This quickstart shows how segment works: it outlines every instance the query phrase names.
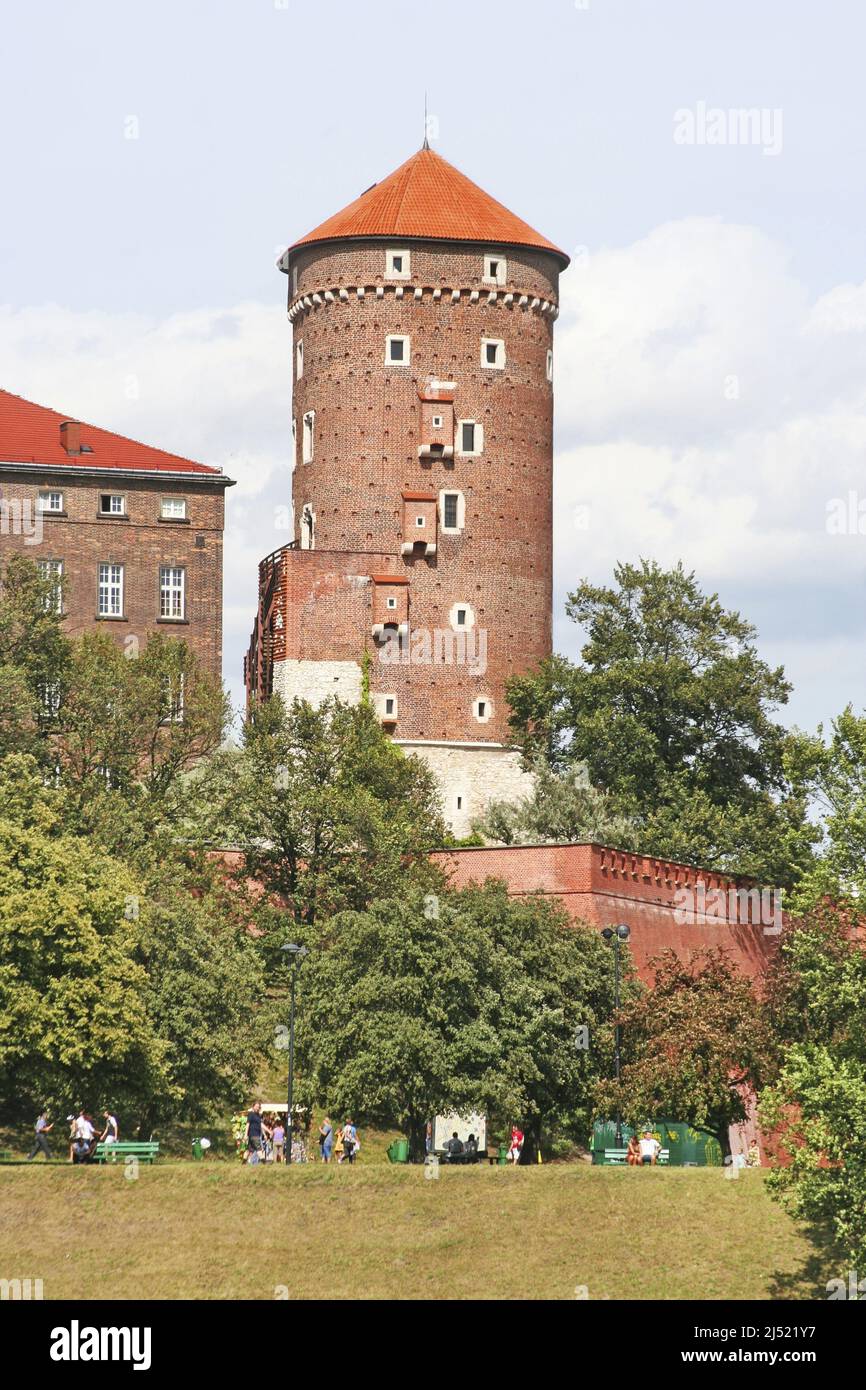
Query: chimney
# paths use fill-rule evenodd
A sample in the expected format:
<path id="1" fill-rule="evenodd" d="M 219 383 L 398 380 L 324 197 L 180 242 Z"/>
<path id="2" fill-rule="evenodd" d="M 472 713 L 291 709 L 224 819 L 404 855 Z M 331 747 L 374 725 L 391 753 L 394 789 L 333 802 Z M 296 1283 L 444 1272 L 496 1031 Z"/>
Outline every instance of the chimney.
<path id="1" fill-rule="evenodd" d="M 77 455 L 81 453 L 80 436 L 80 422 L 68 421 L 60 423 L 60 436 L 62 446 L 68 455 Z"/>

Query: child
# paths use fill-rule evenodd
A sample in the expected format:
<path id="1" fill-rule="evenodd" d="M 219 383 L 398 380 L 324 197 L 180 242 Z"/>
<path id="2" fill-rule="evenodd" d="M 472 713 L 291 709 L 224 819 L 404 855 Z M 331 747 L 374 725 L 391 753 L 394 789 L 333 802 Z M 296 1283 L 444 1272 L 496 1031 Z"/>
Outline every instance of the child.
<path id="1" fill-rule="evenodd" d="M 285 1129 L 281 1121 L 277 1119 L 272 1132 L 272 1138 L 274 1150 L 274 1161 L 277 1163 L 284 1162 L 285 1146 Z"/>

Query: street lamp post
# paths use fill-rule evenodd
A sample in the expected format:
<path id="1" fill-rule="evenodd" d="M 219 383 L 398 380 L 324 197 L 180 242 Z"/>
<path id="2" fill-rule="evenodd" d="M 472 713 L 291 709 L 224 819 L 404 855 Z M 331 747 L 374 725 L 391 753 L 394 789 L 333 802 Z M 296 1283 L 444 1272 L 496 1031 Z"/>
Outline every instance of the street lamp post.
<path id="1" fill-rule="evenodd" d="M 286 943 L 280 949 L 288 954 L 291 972 L 290 985 L 290 1020 L 286 1133 L 286 1162 L 290 1164 L 292 1160 L 293 1126 L 294 1047 L 295 999 L 295 993 L 297 969 L 302 960 L 308 953 L 307 948 L 294 943 Z"/>
<path id="2" fill-rule="evenodd" d="M 621 1064 L 619 1015 L 620 1001 L 620 943 L 630 938 L 630 928 L 625 924 L 619 924 L 616 928 L 606 927 L 601 933 L 604 939 L 609 942 L 613 939 L 615 964 L 614 999 L 616 1020 L 615 1027 L 615 1052 L 614 1059 L 617 1096 L 617 1105 L 615 1139 L 617 1148 L 621 1148 L 623 1143 L 619 1085 Z"/>

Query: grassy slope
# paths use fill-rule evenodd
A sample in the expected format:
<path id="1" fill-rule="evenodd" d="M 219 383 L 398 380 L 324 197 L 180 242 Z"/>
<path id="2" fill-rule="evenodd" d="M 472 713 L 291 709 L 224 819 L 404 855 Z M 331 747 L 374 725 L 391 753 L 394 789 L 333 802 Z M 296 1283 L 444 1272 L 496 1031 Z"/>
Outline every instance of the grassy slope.
<path id="1" fill-rule="evenodd" d="M 247 1168 L 219 1163 L 158 1165 L 130 1181 L 121 1170 L 44 1166 L 0 1168 L 0 1276 L 43 1278 L 45 1297 L 192 1298 L 273 1299 L 277 1285 L 286 1285 L 291 1298 L 575 1298 L 577 1286 L 587 1285 L 590 1298 L 818 1298 L 835 1268 L 825 1269 L 806 1238 L 768 1197 L 758 1171 L 725 1181 L 719 1170 L 597 1170 L 581 1164 L 511 1170 L 485 1167 L 442 1171 L 438 1180 L 426 1180 L 420 1168 L 363 1167 Z"/>

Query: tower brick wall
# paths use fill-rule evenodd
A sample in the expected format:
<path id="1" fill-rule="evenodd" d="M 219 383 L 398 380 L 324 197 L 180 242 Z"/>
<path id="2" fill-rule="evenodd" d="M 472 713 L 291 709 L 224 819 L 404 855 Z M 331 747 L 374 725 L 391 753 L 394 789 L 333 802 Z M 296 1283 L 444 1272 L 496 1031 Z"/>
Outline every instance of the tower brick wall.
<path id="1" fill-rule="evenodd" d="M 462 834 L 492 795 L 518 795 L 530 786 L 510 742 L 505 684 L 551 653 L 552 539 L 553 324 L 558 310 L 558 275 L 568 258 L 427 149 L 284 255 L 291 329 L 294 543 L 282 553 L 297 614 L 285 628 L 292 640 L 275 641 L 261 606 L 246 672 L 250 694 L 303 693 L 328 689 L 326 672 L 308 667 L 279 672 L 281 662 L 301 662 L 313 647 L 318 663 L 371 660 L 370 689 L 393 739 L 425 757 L 441 782 L 448 821 Z M 342 610 L 338 615 L 320 575 L 339 575 Z M 348 582 L 349 574 L 368 580 L 370 612 Z M 322 571 L 299 558 L 309 552 L 321 556 Z M 382 582 L 387 575 L 403 576 L 405 587 Z M 333 685 L 354 683 L 337 671 Z"/>

